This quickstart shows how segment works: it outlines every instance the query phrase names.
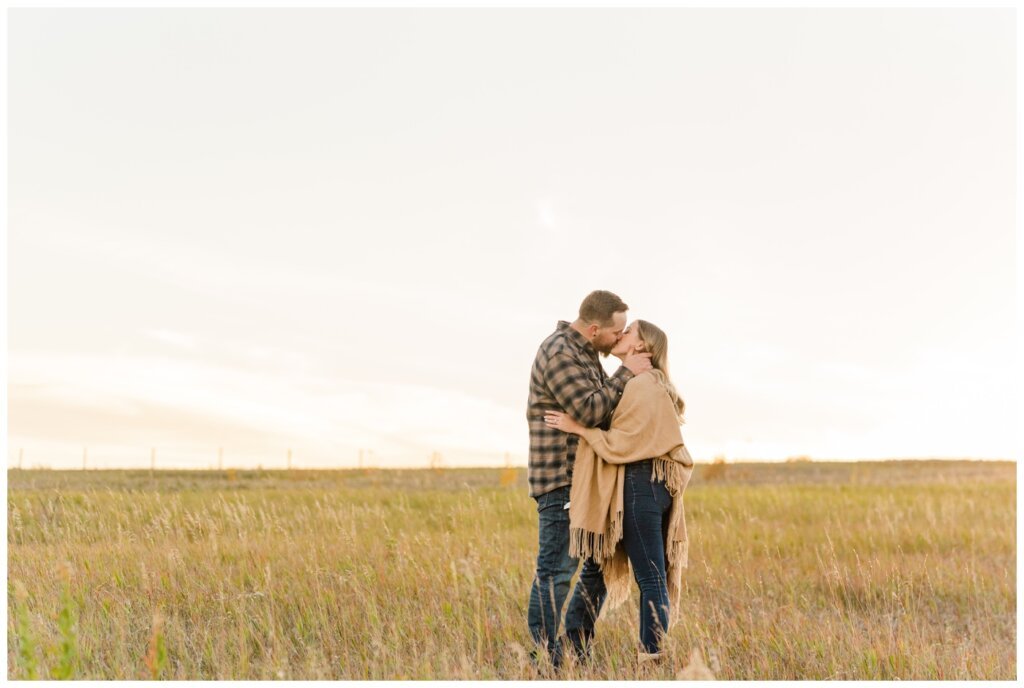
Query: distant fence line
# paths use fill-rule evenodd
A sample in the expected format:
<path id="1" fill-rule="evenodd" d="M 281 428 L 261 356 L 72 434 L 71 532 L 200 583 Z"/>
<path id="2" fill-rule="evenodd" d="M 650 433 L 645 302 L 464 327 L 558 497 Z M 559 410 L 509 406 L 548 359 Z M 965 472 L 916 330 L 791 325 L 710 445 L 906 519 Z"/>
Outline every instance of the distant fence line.
<path id="1" fill-rule="evenodd" d="M 358 449 L 354 466 L 349 463 L 328 465 L 308 465 L 309 469 L 352 468 L 366 470 L 382 468 L 382 462 L 373 449 Z M 181 460 L 173 461 L 176 465 L 165 467 L 172 470 L 224 470 L 225 447 L 217 447 L 215 465 L 211 463 L 199 466 L 180 467 Z M 434 451 L 424 458 L 423 467 L 437 470 L 457 466 L 446 461 L 444 454 L 438 451 Z M 285 459 L 283 468 L 290 470 L 304 468 L 294 464 L 295 451 L 289 447 L 285 453 Z M 513 468 L 517 466 L 513 461 L 514 453 L 506 451 L 500 454 L 503 468 Z M 157 446 L 150 449 L 149 470 L 153 471 L 157 470 Z M 81 470 L 90 470 L 88 446 L 83 446 Z M 22 446 L 18 451 L 17 470 L 24 470 L 25 450 Z M 275 466 L 265 467 L 262 461 L 252 468 L 273 470 Z M 32 468 L 50 468 L 49 464 L 35 464 Z M 487 456 L 494 455 L 497 459 L 497 453 L 488 451 Z M 408 462 L 399 461 L 402 467 L 406 467 Z M 241 466 L 232 466 L 233 469 L 247 469 Z M 522 467 L 527 463 L 523 460 L 518 466 Z M 94 470 L 101 466 L 92 466 Z"/>

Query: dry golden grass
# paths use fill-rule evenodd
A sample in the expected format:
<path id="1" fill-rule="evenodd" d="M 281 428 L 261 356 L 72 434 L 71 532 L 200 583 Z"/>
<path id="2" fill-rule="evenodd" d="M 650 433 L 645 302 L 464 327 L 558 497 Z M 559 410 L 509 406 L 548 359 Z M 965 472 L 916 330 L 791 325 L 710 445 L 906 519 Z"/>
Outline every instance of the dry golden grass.
<path id="1" fill-rule="evenodd" d="M 529 667 L 525 610 L 536 551 L 535 503 L 526 496 L 525 471 L 490 470 L 157 472 L 139 471 L 10 471 L 8 502 L 8 678 L 173 679 L 518 679 L 548 675 Z M 636 669 L 637 596 L 599 624 L 593 666 L 571 668 L 562 676 L 587 679 L 688 678 L 714 673 L 719 679 L 1015 679 L 1015 464 L 958 462 L 824 464 L 796 462 L 777 465 L 731 464 L 725 474 L 708 483 L 699 465 L 685 499 L 692 547 L 682 597 L 683 619 L 668 635 L 669 661 L 640 675 Z"/>

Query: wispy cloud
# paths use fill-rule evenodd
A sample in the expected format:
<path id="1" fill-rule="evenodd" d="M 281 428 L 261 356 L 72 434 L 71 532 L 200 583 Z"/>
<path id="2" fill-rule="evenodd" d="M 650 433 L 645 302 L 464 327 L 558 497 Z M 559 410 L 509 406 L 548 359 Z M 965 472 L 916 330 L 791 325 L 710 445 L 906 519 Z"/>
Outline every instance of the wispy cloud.
<path id="1" fill-rule="evenodd" d="M 197 349 L 197 336 L 168 330 L 157 329 L 153 330 L 144 330 L 143 334 L 159 342 L 165 343 L 177 348 L 193 351 Z"/>
<path id="2" fill-rule="evenodd" d="M 157 355 L 12 354 L 10 358 L 10 432 L 65 441 L 93 439 L 118 444 L 147 435 L 191 446 L 219 436 L 254 447 L 268 438 L 324 449 L 337 446 L 374 448 L 378 455 L 396 463 L 419 463 L 433 451 L 459 451 L 491 456 L 508 451 L 519 455 L 524 435 L 519 411 L 470 394 L 419 385 L 327 378 L 314 369 L 297 370 L 278 352 L 254 348 L 248 352 L 267 361 L 262 372 L 244 368 L 221 367 L 196 360 Z"/>

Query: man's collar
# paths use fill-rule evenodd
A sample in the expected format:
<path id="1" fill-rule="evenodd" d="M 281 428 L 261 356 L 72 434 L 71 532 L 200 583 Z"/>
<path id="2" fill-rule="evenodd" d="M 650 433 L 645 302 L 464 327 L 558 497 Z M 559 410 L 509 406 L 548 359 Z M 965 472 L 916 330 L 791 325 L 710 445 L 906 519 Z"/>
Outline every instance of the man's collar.
<path id="1" fill-rule="evenodd" d="M 570 322 L 566 321 L 559 321 L 557 325 L 558 329 L 565 331 L 566 336 L 584 350 L 588 349 L 596 353 L 596 351 L 590 342 L 585 337 L 572 327 Z"/>

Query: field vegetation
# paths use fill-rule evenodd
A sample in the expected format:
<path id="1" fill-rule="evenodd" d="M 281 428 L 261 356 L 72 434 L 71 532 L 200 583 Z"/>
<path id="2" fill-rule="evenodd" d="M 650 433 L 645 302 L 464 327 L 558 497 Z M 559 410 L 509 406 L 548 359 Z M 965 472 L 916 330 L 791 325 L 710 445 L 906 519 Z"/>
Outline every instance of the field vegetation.
<path id="1" fill-rule="evenodd" d="M 12 470 L 8 472 L 8 678 L 152 679 L 525 679 L 557 675 L 530 665 L 526 607 L 536 553 L 536 505 L 527 495 L 524 468 L 406 471 L 80 471 Z M 558 676 L 583 679 L 688 678 L 701 661 L 720 679 L 1016 679 L 1015 464 L 1006 462 L 789 462 L 784 464 L 699 464 L 684 498 L 691 545 L 681 602 L 684 615 L 668 636 L 670 660 L 655 669 L 636 670 L 638 595 L 599 623 L 593 665 L 569 668 Z"/>

